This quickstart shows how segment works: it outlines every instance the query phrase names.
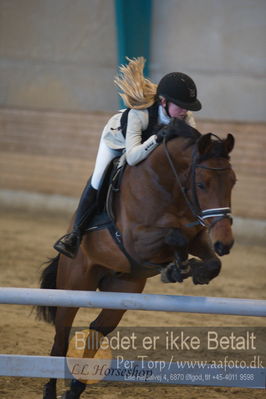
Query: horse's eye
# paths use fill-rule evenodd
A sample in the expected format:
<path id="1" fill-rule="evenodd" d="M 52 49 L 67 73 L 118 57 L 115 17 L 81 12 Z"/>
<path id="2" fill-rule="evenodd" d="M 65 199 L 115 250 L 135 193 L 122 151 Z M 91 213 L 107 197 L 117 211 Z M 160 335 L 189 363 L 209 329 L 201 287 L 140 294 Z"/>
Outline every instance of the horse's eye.
<path id="1" fill-rule="evenodd" d="M 197 182 L 197 188 L 198 186 L 201 190 L 205 190 L 206 188 L 205 184 L 203 182 L 199 182 L 198 184 Z"/>

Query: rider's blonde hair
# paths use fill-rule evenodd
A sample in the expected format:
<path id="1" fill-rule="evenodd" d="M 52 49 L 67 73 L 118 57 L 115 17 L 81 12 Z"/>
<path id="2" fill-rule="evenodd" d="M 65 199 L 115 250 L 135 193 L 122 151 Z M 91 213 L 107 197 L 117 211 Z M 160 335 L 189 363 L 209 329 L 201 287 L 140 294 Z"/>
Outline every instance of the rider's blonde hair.
<path id="1" fill-rule="evenodd" d="M 153 83 L 148 79 L 144 78 L 143 71 L 144 65 L 146 60 L 142 57 L 130 59 L 128 58 L 126 59 L 130 62 L 126 65 L 121 65 L 119 68 L 121 76 L 116 76 L 114 80 L 115 85 L 123 92 L 119 92 L 119 94 L 122 98 L 127 107 L 135 109 L 144 109 L 150 106 L 154 103 L 156 94 L 157 85 Z"/>

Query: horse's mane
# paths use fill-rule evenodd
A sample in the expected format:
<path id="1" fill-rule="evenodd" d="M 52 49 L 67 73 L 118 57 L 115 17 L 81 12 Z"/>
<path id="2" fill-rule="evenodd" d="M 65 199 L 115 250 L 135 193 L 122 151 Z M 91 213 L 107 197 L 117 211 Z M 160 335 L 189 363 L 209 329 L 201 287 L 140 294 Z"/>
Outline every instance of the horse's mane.
<path id="1" fill-rule="evenodd" d="M 196 145 L 197 141 L 203 136 L 198 130 L 193 127 L 189 125 L 184 121 L 176 118 L 172 118 L 174 119 L 167 125 L 158 125 L 156 129 L 157 133 L 161 129 L 165 129 L 169 133 L 174 133 L 174 136 L 177 137 L 188 139 L 187 143 L 185 145 L 184 150 L 185 150 L 193 145 Z M 218 139 L 211 140 L 211 144 L 206 152 L 198 157 L 198 163 L 208 159 L 213 158 L 223 158 L 228 159 L 230 158 L 227 150 L 222 139 L 214 135 Z"/>
<path id="2" fill-rule="evenodd" d="M 155 132 L 157 132 L 162 129 L 164 129 L 167 133 L 171 134 L 172 132 L 175 137 L 185 138 L 189 139 L 187 146 L 190 146 L 196 143 L 200 136 L 201 138 L 201 133 L 196 129 L 189 125 L 184 121 L 180 119 L 175 118 L 174 117 L 168 125 L 162 125 L 164 124 L 159 125 L 155 128 Z"/>

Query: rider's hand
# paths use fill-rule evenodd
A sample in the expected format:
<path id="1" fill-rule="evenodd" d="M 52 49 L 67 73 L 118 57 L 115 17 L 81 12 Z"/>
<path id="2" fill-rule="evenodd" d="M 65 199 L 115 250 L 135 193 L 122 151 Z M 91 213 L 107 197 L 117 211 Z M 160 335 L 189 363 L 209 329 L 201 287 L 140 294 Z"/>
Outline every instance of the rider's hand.
<path id="1" fill-rule="evenodd" d="M 175 128 L 171 126 L 167 125 L 168 126 L 165 126 L 157 132 L 156 137 L 156 141 L 157 143 L 161 143 L 164 139 L 164 137 L 166 141 L 168 141 L 175 137 L 177 137 L 177 132 Z"/>
<path id="2" fill-rule="evenodd" d="M 156 141 L 158 144 L 162 142 L 163 140 L 167 135 L 167 127 L 164 127 L 162 128 L 157 132 L 156 137 Z"/>

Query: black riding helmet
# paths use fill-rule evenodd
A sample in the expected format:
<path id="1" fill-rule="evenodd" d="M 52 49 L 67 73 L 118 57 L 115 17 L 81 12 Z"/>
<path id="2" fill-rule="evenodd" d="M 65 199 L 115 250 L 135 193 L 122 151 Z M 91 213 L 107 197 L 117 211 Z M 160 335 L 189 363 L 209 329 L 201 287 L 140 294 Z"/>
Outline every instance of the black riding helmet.
<path id="1" fill-rule="evenodd" d="M 163 96 L 167 101 L 175 104 L 184 109 L 194 111 L 199 111 L 201 108 L 201 104 L 197 97 L 197 89 L 195 84 L 193 80 L 187 75 L 183 73 L 179 72 L 172 72 L 164 76 L 160 81 L 157 88 L 157 97 Z"/>

